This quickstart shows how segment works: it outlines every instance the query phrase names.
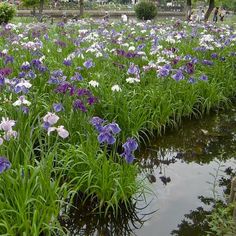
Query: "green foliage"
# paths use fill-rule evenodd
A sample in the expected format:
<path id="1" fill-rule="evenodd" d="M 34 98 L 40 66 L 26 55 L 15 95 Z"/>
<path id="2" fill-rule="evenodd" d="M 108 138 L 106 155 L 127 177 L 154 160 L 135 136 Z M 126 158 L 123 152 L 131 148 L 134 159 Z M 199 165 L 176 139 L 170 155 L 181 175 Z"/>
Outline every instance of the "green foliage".
<path id="1" fill-rule="evenodd" d="M 156 17 L 157 13 L 157 8 L 155 4 L 155 3 L 147 1 L 142 1 L 136 5 L 135 8 L 135 13 L 137 18 L 141 20 L 150 20 Z"/>
<path id="2" fill-rule="evenodd" d="M 236 0 L 222 0 L 224 1 L 220 0 L 222 1 L 217 1 L 216 4 L 217 6 L 221 6 L 229 10 L 236 10 Z"/>
<path id="3" fill-rule="evenodd" d="M 105 213 L 110 212 L 114 215 L 118 213 L 119 205 L 123 203 L 128 206 L 135 193 L 142 191 L 141 185 L 137 183 L 136 177 L 138 173 L 137 165 L 128 165 L 121 157 L 116 154 L 115 156 L 110 155 L 106 152 L 100 150 L 99 153 L 84 150 L 84 145 L 77 147 L 71 146 L 64 151 L 62 155 L 65 162 L 63 165 L 68 167 L 67 176 L 72 179 L 69 181 L 79 190 L 86 194 L 87 198 L 89 197 L 93 198 L 95 202 L 97 202 L 96 207 L 100 210 L 105 209 Z"/>
<path id="4" fill-rule="evenodd" d="M 236 227 L 235 223 L 233 219 L 233 210 L 234 206 L 233 205 L 227 206 L 221 204 L 221 205 L 216 206 L 215 210 L 209 216 L 208 223 L 210 228 L 210 232 L 208 232 L 208 235 L 220 236 L 225 235 L 236 235 Z"/>
<path id="5" fill-rule="evenodd" d="M 39 0 L 22 0 L 22 5 L 27 7 L 31 7 L 36 6 L 39 2 Z"/>
<path id="6" fill-rule="evenodd" d="M 0 176 L 0 235 L 52 235 L 51 233 L 55 231 L 56 232 L 62 231 L 59 223 L 57 219 L 60 209 L 60 203 L 58 200 L 59 195 L 63 196 L 64 187 L 59 184 L 60 178 L 54 179 L 50 178 L 51 173 L 56 171 L 52 169 L 52 166 L 53 155 L 47 157 L 48 159 L 36 166 L 29 165 L 19 166 L 18 167 L 14 166 L 14 169 Z M 19 156 L 15 156 L 15 158 L 19 158 Z"/>
<path id="7" fill-rule="evenodd" d="M 48 0 L 22 0 L 21 3 L 23 6 L 27 7 L 31 7 L 38 6 L 40 4 L 44 5 L 45 2 L 48 2 Z"/>
<path id="8" fill-rule="evenodd" d="M 11 5 L 7 3 L 0 3 L 0 24 L 4 23 L 8 23 L 14 16 L 16 12 L 16 9 Z"/>

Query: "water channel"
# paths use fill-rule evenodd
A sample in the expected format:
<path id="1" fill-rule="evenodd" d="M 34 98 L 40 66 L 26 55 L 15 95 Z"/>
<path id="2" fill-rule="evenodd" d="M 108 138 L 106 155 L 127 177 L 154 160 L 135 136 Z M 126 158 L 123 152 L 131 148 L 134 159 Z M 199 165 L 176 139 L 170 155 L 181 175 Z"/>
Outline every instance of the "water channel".
<path id="1" fill-rule="evenodd" d="M 91 214 L 92 206 L 87 206 L 85 210 L 74 211 L 70 213 L 70 218 L 62 224 L 70 230 L 71 235 L 96 235 L 105 236 L 114 235 L 121 236 L 125 235 L 150 236 L 168 236 L 172 235 L 181 236 L 203 236 L 208 227 L 204 220 L 212 208 L 211 204 L 213 198 L 219 198 L 224 199 L 224 194 L 230 182 L 230 176 L 234 172 L 236 147 L 236 104 L 234 106 L 224 111 L 214 112 L 199 119 L 184 119 L 178 129 L 172 129 L 166 130 L 165 134 L 154 139 L 140 152 L 138 160 L 142 171 L 141 177 L 145 178 L 151 193 L 146 194 L 146 200 L 135 202 L 133 208 L 128 212 L 124 209 L 115 221 L 112 217 L 104 218 L 95 214 Z M 214 187 L 213 183 L 218 183 Z"/>

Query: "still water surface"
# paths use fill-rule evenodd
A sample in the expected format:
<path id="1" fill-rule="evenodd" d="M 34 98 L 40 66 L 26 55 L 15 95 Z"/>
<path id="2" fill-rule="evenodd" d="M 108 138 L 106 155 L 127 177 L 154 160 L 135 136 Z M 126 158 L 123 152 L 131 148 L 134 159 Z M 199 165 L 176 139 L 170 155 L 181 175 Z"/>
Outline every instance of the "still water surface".
<path id="1" fill-rule="evenodd" d="M 192 120 L 184 121 L 179 129 L 174 131 L 169 131 L 163 136 L 158 138 L 148 147 L 144 149 L 141 155 L 142 160 L 140 164 L 152 183 L 150 185 L 156 196 L 149 196 L 147 201 L 152 200 L 148 207 L 143 210 L 147 213 L 157 209 L 157 212 L 153 214 L 149 220 L 147 220 L 139 230 L 134 231 L 135 235 L 142 236 L 146 235 L 153 236 L 167 236 L 172 235 L 189 236 L 203 236 L 202 228 L 206 227 L 201 224 L 210 207 L 203 203 L 201 199 L 214 197 L 214 193 L 219 198 L 223 198 L 225 187 L 217 187 L 213 192 L 213 183 L 216 178 L 211 175 L 217 176 L 217 181 L 227 174 L 224 171 L 231 167 L 235 166 L 234 156 L 236 149 L 236 113 L 234 108 L 226 112 L 222 112 L 218 114 L 211 114 L 200 120 Z"/>

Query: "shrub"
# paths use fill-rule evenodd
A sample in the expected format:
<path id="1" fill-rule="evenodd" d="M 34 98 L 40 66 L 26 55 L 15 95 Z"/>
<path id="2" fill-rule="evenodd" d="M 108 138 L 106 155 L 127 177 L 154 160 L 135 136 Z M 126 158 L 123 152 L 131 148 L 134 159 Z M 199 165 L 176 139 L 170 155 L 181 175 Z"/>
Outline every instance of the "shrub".
<path id="1" fill-rule="evenodd" d="M 139 3 L 138 3 L 135 8 L 135 12 L 138 19 L 146 20 L 150 20 L 154 18 L 157 14 L 157 9 L 156 5 L 152 2 L 143 1 Z"/>
<path id="2" fill-rule="evenodd" d="M 14 16 L 16 12 L 15 8 L 11 5 L 7 3 L 0 3 L 0 24 L 4 23 L 8 23 Z"/>

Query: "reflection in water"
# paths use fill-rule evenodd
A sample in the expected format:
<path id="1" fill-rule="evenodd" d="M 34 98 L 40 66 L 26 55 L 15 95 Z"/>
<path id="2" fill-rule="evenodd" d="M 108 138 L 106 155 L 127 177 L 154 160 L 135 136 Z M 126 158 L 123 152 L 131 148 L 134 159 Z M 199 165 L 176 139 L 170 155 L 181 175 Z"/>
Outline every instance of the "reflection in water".
<path id="1" fill-rule="evenodd" d="M 118 214 L 116 217 L 112 212 L 104 216 L 104 212 L 93 210 L 97 207 L 93 204 L 97 201 L 93 199 L 86 199 L 85 201 L 85 196 L 81 192 L 76 195 L 73 202 L 73 206 L 68 207 L 68 203 L 63 210 L 63 217 L 60 218 L 60 222 L 63 227 L 68 231 L 71 236 L 79 235 L 110 236 L 122 236 L 131 235 L 131 232 L 135 229 L 139 229 L 143 224 L 147 215 L 137 214 L 144 209 L 138 208 L 136 204 L 138 202 L 130 203 L 128 207 L 124 204 L 120 204 Z M 67 217 L 64 216 L 67 215 Z"/>
<path id="2" fill-rule="evenodd" d="M 199 196 L 199 198 L 203 204 L 209 208 L 211 209 L 207 210 L 205 209 L 207 208 L 199 207 L 195 210 L 191 210 L 190 213 L 184 215 L 184 219 L 182 221 L 178 226 L 178 229 L 172 231 L 170 235 L 181 236 L 197 235 L 199 236 L 206 235 L 206 232 L 210 230 L 208 225 L 207 218 L 213 211 L 216 206 L 221 206 L 226 207 L 224 199 L 216 201 L 214 198 L 210 198 L 203 196 Z M 236 170 L 232 171 L 234 170 L 230 167 L 226 167 L 224 171 L 224 175 L 220 177 L 219 181 L 218 179 L 219 185 L 224 188 L 223 189 L 224 193 L 225 193 L 229 194 L 230 190 L 231 180 L 235 175 L 236 177 Z"/>
<path id="3" fill-rule="evenodd" d="M 156 139 L 149 147 L 144 148 L 140 155 L 140 165 L 147 178 L 151 184 L 153 190 L 157 197 L 152 203 L 150 208 L 155 207 L 159 209 L 148 222 L 146 222 L 142 228 L 136 231 L 137 235 L 162 236 L 176 235 L 181 236 L 203 236 L 208 228 L 206 217 L 211 211 L 215 204 L 213 197 L 212 186 L 209 182 L 214 182 L 212 175 L 218 167 L 218 162 L 224 163 L 225 169 L 223 176 L 233 170 L 228 166 L 233 166 L 236 148 L 236 111 L 233 109 L 227 112 L 216 114 L 211 114 L 200 120 L 184 120 L 178 130 L 168 130 L 165 135 Z M 224 176 L 219 181 L 219 186 L 223 187 L 231 181 L 226 181 Z M 218 195 L 223 195 L 223 189 L 218 189 Z M 150 181 L 150 176 L 154 176 L 156 181 Z M 225 187 L 224 192 L 227 191 Z"/>

